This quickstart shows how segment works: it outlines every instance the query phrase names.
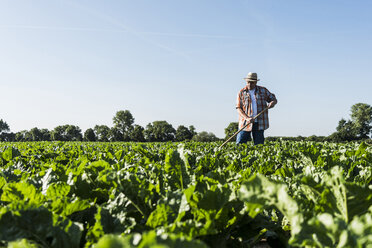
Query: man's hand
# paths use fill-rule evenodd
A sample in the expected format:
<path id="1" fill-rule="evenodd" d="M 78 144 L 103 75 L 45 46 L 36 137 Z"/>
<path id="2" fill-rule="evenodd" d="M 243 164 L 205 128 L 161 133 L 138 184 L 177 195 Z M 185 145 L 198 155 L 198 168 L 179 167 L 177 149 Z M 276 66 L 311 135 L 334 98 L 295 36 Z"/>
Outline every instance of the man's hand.
<path id="1" fill-rule="evenodd" d="M 276 104 L 278 102 L 275 101 L 271 101 L 273 102 L 270 102 L 268 106 L 269 108 L 273 108 Z"/>
<path id="2" fill-rule="evenodd" d="M 253 123 L 254 122 L 254 118 L 250 117 L 247 116 L 245 119 L 247 123 Z"/>

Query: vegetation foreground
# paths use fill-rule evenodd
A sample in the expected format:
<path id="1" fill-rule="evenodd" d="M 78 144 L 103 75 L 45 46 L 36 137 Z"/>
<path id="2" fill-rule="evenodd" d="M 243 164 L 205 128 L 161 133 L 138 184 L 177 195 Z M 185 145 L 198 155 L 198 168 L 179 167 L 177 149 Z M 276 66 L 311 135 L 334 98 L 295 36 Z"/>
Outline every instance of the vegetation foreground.
<path id="1" fill-rule="evenodd" d="M 17 247 L 220 247 L 251 247 L 264 239 L 273 247 L 372 247 L 372 147 L 364 143 L 348 143 L 344 144 L 277 141 L 258 146 L 229 144 L 218 152 L 219 143 L 108 143 L 56 142 L 0 143 L 0 246 Z"/>

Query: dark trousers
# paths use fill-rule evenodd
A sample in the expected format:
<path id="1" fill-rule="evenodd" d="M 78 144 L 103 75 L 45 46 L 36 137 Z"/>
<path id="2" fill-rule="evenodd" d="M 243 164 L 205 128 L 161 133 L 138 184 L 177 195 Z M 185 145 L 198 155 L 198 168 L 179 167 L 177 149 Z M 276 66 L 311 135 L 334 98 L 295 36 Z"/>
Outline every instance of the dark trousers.
<path id="1" fill-rule="evenodd" d="M 258 130 L 258 123 L 254 122 L 256 123 L 253 124 L 252 131 L 242 131 L 237 135 L 236 144 L 238 144 L 247 143 L 247 142 L 252 140 L 251 135 L 252 133 L 254 145 L 260 144 L 264 144 L 264 130 Z"/>

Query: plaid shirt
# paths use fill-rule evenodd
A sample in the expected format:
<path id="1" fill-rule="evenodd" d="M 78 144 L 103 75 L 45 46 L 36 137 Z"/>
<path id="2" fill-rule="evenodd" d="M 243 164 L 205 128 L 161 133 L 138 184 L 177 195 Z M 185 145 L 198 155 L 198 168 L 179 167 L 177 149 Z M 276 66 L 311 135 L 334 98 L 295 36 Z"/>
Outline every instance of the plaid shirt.
<path id="1" fill-rule="evenodd" d="M 255 90 L 255 94 L 257 106 L 257 114 L 261 112 L 265 107 L 266 109 L 268 103 L 276 99 L 275 95 L 271 93 L 264 87 L 258 86 L 256 84 Z M 253 117 L 252 103 L 248 88 L 246 86 L 238 92 L 236 103 L 236 108 L 241 108 L 249 117 Z M 268 112 L 266 111 L 256 119 L 258 122 L 258 130 L 265 130 L 269 128 Z M 239 114 L 239 129 L 243 128 L 246 123 L 245 118 Z M 253 125 L 249 124 L 243 131 L 251 131 Z"/>

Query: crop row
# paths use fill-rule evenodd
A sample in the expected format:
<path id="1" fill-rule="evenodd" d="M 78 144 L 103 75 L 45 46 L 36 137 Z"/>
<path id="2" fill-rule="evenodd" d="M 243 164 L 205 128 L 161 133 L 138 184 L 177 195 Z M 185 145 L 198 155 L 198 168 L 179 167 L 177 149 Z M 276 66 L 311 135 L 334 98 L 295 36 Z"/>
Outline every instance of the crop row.
<path id="1" fill-rule="evenodd" d="M 372 148 L 364 143 L 352 143 L 344 144 L 277 141 L 258 146 L 228 144 L 223 150 L 217 150 L 219 143 L 119 143 L 53 142 L 0 143 L 0 245 L 31 247 L 114 247 L 184 247 L 251 247 L 263 239 L 276 247 L 368 247 L 372 242 Z"/>

